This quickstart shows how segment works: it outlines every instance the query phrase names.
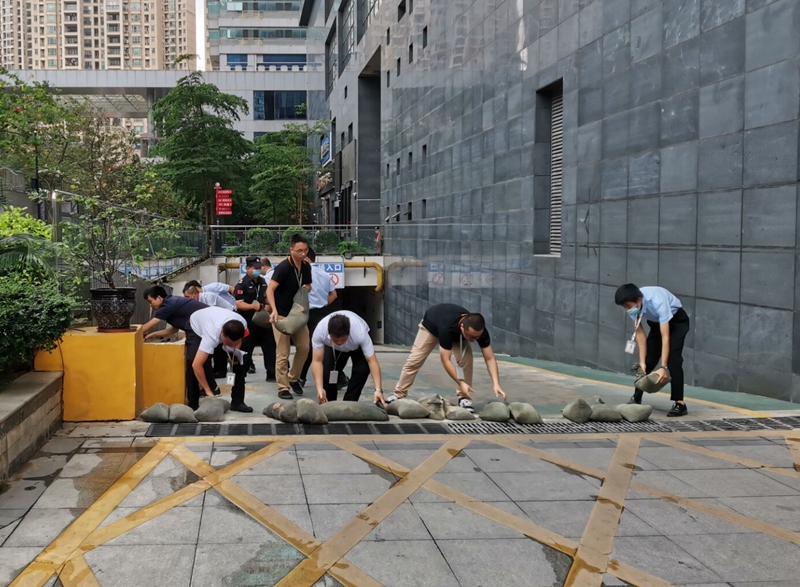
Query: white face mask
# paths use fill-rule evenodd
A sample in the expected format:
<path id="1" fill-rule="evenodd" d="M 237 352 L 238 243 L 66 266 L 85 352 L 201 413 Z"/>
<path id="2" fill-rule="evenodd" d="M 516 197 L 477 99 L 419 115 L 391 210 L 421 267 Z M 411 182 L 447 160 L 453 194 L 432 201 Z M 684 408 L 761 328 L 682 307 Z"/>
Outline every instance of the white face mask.
<path id="1" fill-rule="evenodd" d="M 640 306 L 636 306 L 632 308 L 631 308 L 626 311 L 629 317 L 634 320 L 640 315 L 642 311 L 642 307 Z"/>

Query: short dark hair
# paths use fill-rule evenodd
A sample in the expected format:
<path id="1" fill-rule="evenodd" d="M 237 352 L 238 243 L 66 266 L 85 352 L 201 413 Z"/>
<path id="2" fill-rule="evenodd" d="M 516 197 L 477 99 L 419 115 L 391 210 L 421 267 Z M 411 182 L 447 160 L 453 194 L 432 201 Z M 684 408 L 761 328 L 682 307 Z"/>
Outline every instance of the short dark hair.
<path id="1" fill-rule="evenodd" d="M 152 298 L 154 299 L 160 297 L 165 299 L 168 295 L 164 287 L 158 285 L 152 286 L 144 291 L 144 299 Z"/>
<path id="2" fill-rule="evenodd" d="M 199 281 L 195 280 L 191 280 L 191 281 L 186 282 L 183 288 L 182 292 L 184 293 L 191 287 L 203 288 Z"/>
<path id="3" fill-rule="evenodd" d="M 313 263 L 316 259 L 316 255 L 315 250 L 311 247 L 310 246 L 308 252 L 307 256 L 309 260 Z"/>
<path id="4" fill-rule="evenodd" d="M 308 239 L 304 234 L 296 233 L 290 237 L 290 248 L 299 243 L 308 244 Z"/>
<path id="5" fill-rule="evenodd" d="M 469 313 L 464 319 L 462 324 L 465 329 L 469 328 L 477 332 L 483 331 L 485 328 L 485 320 L 483 316 L 479 313 Z"/>
<path id="6" fill-rule="evenodd" d="M 193 295 L 199 293 L 199 289 L 197 286 L 191 285 L 193 286 L 185 287 L 183 291 L 184 294 L 188 293 L 189 295 Z"/>
<path id="7" fill-rule="evenodd" d="M 271 263 L 268 257 L 264 256 L 261 258 L 262 267 L 271 267 Z"/>
<path id="8" fill-rule="evenodd" d="M 330 319 L 328 325 L 328 332 L 330 336 L 337 337 L 349 336 L 350 332 L 350 321 L 347 316 L 340 314 L 335 314 Z"/>
<path id="9" fill-rule="evenodd" d="M 222 334 L 233 341 L 237 341 L 243 338 L 245 333 L 245 327 L 240 321 L 236 320 L 230 320 L 223 325 L 222 330 Z"/>
<path id="10" fill-rule="evenodd" d="M 636 302 L 643 297 L 639 288 L 634 283 L 630 283 L 619 286 L 615 294 L 615 301 L 616 305 L 622 306 L 627 302 Z"/>

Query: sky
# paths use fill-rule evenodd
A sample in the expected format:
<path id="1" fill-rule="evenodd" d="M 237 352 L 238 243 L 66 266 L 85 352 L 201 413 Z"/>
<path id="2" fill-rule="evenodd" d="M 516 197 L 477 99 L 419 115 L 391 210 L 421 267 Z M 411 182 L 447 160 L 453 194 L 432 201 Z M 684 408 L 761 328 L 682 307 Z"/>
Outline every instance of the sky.
<path id="1" fill-rule="evenodd" d="M 196 49 L 198 57 L 198 70 L 203 71 L 205 68 L 205 45 L 206 41 L 205 20 L 205 0 L 195 0 L 196 18 Z"/>

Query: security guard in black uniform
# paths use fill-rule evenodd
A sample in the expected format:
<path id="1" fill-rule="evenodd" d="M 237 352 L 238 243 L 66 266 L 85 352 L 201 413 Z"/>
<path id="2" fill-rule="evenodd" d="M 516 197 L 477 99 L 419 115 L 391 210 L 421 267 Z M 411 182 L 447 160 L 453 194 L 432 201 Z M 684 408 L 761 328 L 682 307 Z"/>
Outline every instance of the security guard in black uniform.
<path id="1" fill-rule="evenodd" d="M 258 257 L 247 257 L 246 262 L 246 275 L 234 288 L 234 296 L 236 300 L 237 312 L 247 320 L 249 335 L 243 339 L 241 350 L 247 353 L 245 360 L 245 368 L 249 370 L 253 365 L 253 351 L 256 347 L 260 346 L 264 355 L 264 365 L 267 373 L 266 381 L 275 381 L 275 342 L 273 333 L 270 328 L 262 328 L 253 322 L 253 317 L 258 310 L 269 310 L 266 300 L 267 283 L 261 275 L 262 266 Z"/>

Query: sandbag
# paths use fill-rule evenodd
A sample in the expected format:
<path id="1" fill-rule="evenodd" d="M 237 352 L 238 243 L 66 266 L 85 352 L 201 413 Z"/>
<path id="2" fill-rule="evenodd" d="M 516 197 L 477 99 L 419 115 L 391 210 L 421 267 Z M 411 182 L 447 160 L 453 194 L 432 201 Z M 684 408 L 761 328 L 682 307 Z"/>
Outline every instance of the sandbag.
<path id="1" fill-rule="evenodd" d="M 648 393 L 656 393 L 662 389 L 671 382 L 671 377 L 667 376 L 667 378 L 662 384 L 656 384 L 660 376 L 656 373 L 651 373 L 639 378 L 635 382 L 635 387 L 641 391 Z"/>
<path id="2" fill-rule="evenodd" d="M 393 402 L 388 406 L 395 406 L 396 414 L 398 416 L 402 419 L 414 419 L 427 418 L 430 416 L 430 412 L 427 408 L 416 401 L 411 399 L 403 398 Z"/>
<path id="3" fill-rule="evenodd" d="M 512 418 L 518 423 L 523 424 L 539 424 L 543 423 L 543 419 L 533 405 L 522 402 L 511 402 L 509 406 Z"/>
<path id="4" fill-rule="evenodd" d="M 471 412 L 465 408 L 453 406 L 448 406 L 446 412 L 446 420 L 459 421 L 475 420 L 476 416 Z"/>
<path id="5" fill-rule="evenodd" d="M 327 424 L 328 422 L 327 418 L 321 409 L 319 403 L 307 398 L 296 400 L 297 412 L 297 416 L 300 423 L 314 425 L 320 425 Z"/>
<path id="6" fill-rule="evenodd" d="M 270 312 L 262 309 L 254 312 L 252 319 L 253 323 L 261 328 L 271 330 L 271 317 Z"/>
<path id="7" fill-rule="evenodd" d="M 169 409 L 169 421 L 173 423 L 197 423 L 197 419 L 192 408 L 183 404 L 173 404 Z"/>
<path id="8" fill-rule="evenodd" d="M 169 421 L 169 405 L 159 402 L 141 412 L 139 416 L 143 421 L 151 423 L 165 423 Z"/>
<path id="9" fill-rule="evenodd" d="M 602 404 L 606 404 L 601 396 L 594 396 L 587 402 L 591 405 Z"/>
<path id="10" fill-rule="evenodd" d="M 589 421 L 592 413 L 592 408 L 586 401 L 581 398 L 567 405 L 562 411 L 562 415 L 567 419 L 573 422 L 580 423 L 585 423 Z"/>
<path id="11" fill-rule="evenodd" d="M 649 419 L 653 410 L 652 406 L 648 405 L 626 404 L 615 406 L 623 419 L 629 422 L 642 422 Z"/>
<path id="12" fill-rule="evenodd" d="M 511 413 L 508 405 L 503 402 L 489 402 L 480 413 L 480 417 L 482 420 L 496 422 L 507 422 L 511 417 Z"/>
<path id="13" fill-rule="evenodd" d="M 200 399 L 200 405 L 207 400 L 217 401 L 222 403 L 224 408 L 224 412 L 226 413 L 230 411 L 231 403 L 227 400 L 217 396 L 213 398 L 208 396 L 207 396 Z"/>
<path id="14" fill-rule="evenodd" d="M 223 403 L 215 398 L 208 398 L 203 401 L 201 401 L 199 407 L 194 413 L 198 422 L 218 422 L 223 420 L 225 411 L 225 407 Z"/>
<path id="15" fill-rule="evenodd" d="M 592 405 L 592 412 L 590 418 L 591 421 L 598 422 L 618 422 L 622 420 L 621 413 L 613 407 L 601 404 Z"/>
<path id="16" fill-rule="evenodd" d="M 263 409 L 262 413 L 266 416 L 277 420 L 279 419 L 277 415 L 279 410 L 282 405 L 282 402 L 275 402 L 270 404 L 269 404 Z"/>
<path id="17" fill-rule="evenodd" d="M 389 420 L 389 416 L 385 411 L 371 403 L 363 402 L 341 401 L 326 402 L 320 406 L 322 411 L 327 418 L 329 422 L 342 421 L 385 421 Z"/>
<path id="18" fill-rule="evenodd" d="M 276 321 L 275 326 L 281 333 L 288 335 L 294 335 L 307 325 L 309 318 L 309 304 L 308 291 L 305 287 L 301 287 L 294 296 L 292 308 L 286 317 L 280 318 Z"/>
<path id="19" fill-rule="evenodd" d="M 429 418 L 433 420 L 441 421 L 446 418 L 446 406 L 449 405 L 439 394 L 420 399 L 418 403 L 429 411 Z"/>
<path id="20" fill-rule="evenodd" d="M 296 401 L 288 401 L 290 402 L 283 403 L 277 411 L 272 411 L 276 418 L 286 423 L 298 423 L 297 405 Z"/>

